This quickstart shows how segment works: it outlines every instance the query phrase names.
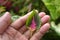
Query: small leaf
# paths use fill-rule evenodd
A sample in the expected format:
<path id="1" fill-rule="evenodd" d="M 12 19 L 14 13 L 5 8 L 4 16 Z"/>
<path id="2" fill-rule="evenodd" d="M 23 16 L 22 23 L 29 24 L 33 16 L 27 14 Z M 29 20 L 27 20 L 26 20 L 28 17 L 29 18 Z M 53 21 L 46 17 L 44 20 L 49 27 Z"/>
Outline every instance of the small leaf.
<path id="1" fill-rule="evenodd" d="M 32 20 L 33 17 L 35 13 L 32 11 L 31 12 L 31 13 L 27 20 L 26 25 L 27 27 L 31 24 Z"/>
<path id="2" fill-rule="evenodd" d="M 13 22 L 17 20 L 20 16 L 16 15 L 12 16 L 11 18 Z"/>
<path id="3" fill-rule="evenodd" d="M 41 22 L 40 23 L 40 18 L 37 11 L 34 9 L 35 10 L 31 11 L 31 13 L 28 18 L 26 22 L 26 25 L 29 30 L 33 31 L 40 28 Z"/>

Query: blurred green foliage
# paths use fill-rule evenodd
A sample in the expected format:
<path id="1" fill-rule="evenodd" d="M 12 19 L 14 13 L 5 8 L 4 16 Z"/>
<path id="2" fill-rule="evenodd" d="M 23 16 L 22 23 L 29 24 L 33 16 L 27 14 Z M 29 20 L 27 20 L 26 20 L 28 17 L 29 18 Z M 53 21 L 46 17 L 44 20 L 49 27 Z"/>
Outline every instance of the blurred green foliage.
<path id="1" fill-rule="evenodd" d="M 24 15 L 31 11 L 31 10 L 36 9 L 40 12 L 44 12 L 49 15 L 51 16 L 51 22 L 50 20 L 51 26 L 50 30 L 45 34 L 45 36 L 41 39 L 44 40 L 59 40 L 60 38 L 60 0 L 0 0 L 0 16 L 6 12 L 7 11 L 9 11 L 11 13 L 13 21 L 14 21 L 19 18 L 19 17 Z"/>
<path id="2" fill-rule="evenodd" d="M 56 20 L 59 16 L 60 18 L 60 1 L 58 0 L 43 0 L 44 3 L 50 12 L 50 14 L 53 20 Z"/>

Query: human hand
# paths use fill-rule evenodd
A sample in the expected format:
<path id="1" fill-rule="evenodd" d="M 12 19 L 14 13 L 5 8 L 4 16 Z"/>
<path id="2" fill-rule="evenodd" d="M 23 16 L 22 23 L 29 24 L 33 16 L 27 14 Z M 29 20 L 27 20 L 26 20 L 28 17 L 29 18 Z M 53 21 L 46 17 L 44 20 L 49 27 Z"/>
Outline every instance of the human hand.
<path id="1" fill-rule="evenodd" d="M 40 32 L 34 33 L 32 37 L 30 37 L 30 31 L 24 26 L 26 25 L 24 25 L 27 19 L 30 14 L 31 13 L 26 14 L 25 16 L 21 17 L 11 24 L 10 25 L 11 21 L 11 17 L 9 13 L 7 11 L 6 14 L 1 17 L 0 18 L 0 40 L 37 40 L 41 39 L 46 32 L 47 32 L 50 27 L 49 21 L 50 17 L 48 15 L 44 15 L 46 14 L 42 12 L 40 13 L 39 14 L 39 15 L 41 18 L 42 25 L 39 31 Z"/>

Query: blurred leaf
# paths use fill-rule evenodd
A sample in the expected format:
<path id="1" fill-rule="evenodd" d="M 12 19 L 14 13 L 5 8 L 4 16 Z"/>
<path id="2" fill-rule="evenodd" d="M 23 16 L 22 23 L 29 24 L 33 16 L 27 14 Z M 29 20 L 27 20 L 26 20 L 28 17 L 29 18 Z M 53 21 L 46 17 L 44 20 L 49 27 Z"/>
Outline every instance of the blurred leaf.
<path id="1" fill-rule="evenodd" d="M 11 17 L 12 21 L 18 20 L 17 19 L 21 16 L 16 15 L 15 15 Z"/>
<path id="2" fill-rule="evenodd" d="M 14 10 L 10 10 L 11 15 L 14 16 L 16 14 L 12 11 Z"/>
<path id="3" fill-rule="evenodd" d="M 43 0 L 44 3 L 50 12 L 50 14 L 53 20 L 55 20 L 59 17 L 60 13 L 58 13 L 57 9 L 60 10 L 60 0 Z M 58 9 L 58 7 L 59 7 L 59 8 Z"/>
<path id="4" fill-rule="evenodd" d="M 6 11 L 5 8 L 6 7 L 0 6 L 0 13 Z"/>
<path id="5" fill-rule="evenodd" d="M 31 10 L 31 13 L 28 18 L 26 22 L 26 26 L 29 27 L 31 24 L 33 18 L 33 16 L 36 24 L 37 29 L 41 28 L 40 27 L 40 22 L 41 24 L 40 19 L 40 18 L 38 14 L 37 10 L 33 10 L 32 12 Z"/>
<path id="6" fill-rule="evenodd" d="M 57 26 L 55 23 L 55 22 L 51 22 L 51 27 L 60 37 L 60 22 Z"/>
<path id="7" fill-rule="evenodd" d="M 37 12 L 34 16 L 35 22 L 36 22 L 37 30 L 40 29 L 41 24 L 40 17 Z"/>

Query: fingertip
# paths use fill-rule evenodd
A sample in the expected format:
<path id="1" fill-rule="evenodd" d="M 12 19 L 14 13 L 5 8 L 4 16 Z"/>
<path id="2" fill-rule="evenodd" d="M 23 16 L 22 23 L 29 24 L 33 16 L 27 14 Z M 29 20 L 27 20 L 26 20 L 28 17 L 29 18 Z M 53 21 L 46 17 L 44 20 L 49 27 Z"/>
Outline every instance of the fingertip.
<path id="1" fill-rule="evenodd" d="M 39 12 L 42 14 L 46 15 L 46 13 L 44 12 Z"/>
<path id="2" fill-rule="evenodd" d="M 5 14 L 1 17 L 4 18 L 11 18 L 11 14 L 9 12 L 5 12 Z"/>
<path id="3" fill-rule="evenodd" d="M 39 32 L 42 34 L 44 34 L 49 30 L 50 26 L 50 25 L 51 24 L 47 23 L 45 24 L 41 27 Z"/>
<path id="4" fill-rule="evenodd" d="M 12 15 L 8 12 L 6 12 L 6 16 L 7 14 L 10 18 L 11 16 Z"/>
<path id="5" fill-rule="evenodd" d="M 45 15 L 45 16 L 41 18 L 42 25 L 43 24 L 44 24 L 50 21 L 50 16 L 49 15 Z"/>
<path id="6" fill-rule="evenodd" d="M 8 12 L 5 12 L 4 16 L 5 15 L 12 15 Z"/>
<path id="7" fill-rule="evenodd" d="M 7 14 L 11 14 L 9 12 L 5 12 Z"/>
<path id="8" fill-rule="evenodd" d="M 44 25 L 46 29 L 46 32 L 50 27 L 50 23 L 47 23 Z"/>
<path id="9" fill-rule="evenodd" d="M 50 21 L 50 16 L 48 15 L 46 15 L 46 19 L 47 17 Z"/>
<path id="10" fill-rule="evenodd" d="M 2 20 L 9 24 L 11 21 L 11 14 L 9 12 L 5 12 L 5 14 L 1 17 L 1 21 Z"/>
<path id="11" fill-rule="evenodd" d="M 40 12 L 39 15 L 41 18 L 47 14 L 44 12 Z"/>
<path id="12" fill-rule="evenodd" d="M 50 23 L 46 23 L 45 26 L 50 27 Z"/>

